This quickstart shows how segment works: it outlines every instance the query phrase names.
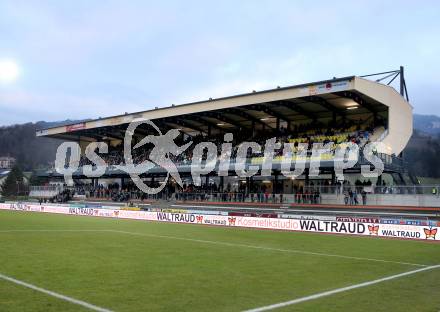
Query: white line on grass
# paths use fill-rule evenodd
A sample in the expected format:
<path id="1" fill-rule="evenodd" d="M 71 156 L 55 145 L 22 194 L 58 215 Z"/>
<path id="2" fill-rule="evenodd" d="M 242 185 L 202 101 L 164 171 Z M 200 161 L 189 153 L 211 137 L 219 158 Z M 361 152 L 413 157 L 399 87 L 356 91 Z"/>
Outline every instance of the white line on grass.
<path id="1" fill-rule="evenodd" d="M 95 229 L 91 230 L 83 229 L 70 229 L 72 230 L 66 229 L 18 229 L 14 230 L 0 230 L 0 233 L 9 233 L 32 232 L 107 232 L 110 230 L 104 230 L 106 229 L 101 230 Z"/>
<path id="2" fill-rule="evenodd" d="M 304 302 L 313 300 L 332 295 L 339 293 L 348 291 L 359 288 L 365 287 L 376 284 L 399 278 L 425 271 L 440 268 L 440 265 L 432 265 L 434 266 L 429 266 L 415 270 L 402 273 L 378 279 L 366 282 L 345 287 L 323 292 L 308 296 L 284 302 L 274 304 L 257 308 L 244 311 L 246 312 L 259 312 L 268 311 Z"/>
<path id="3" fill-rule="evenodd" d="M 31 289 L 48 295 L 74 304 L 79 305 L 94 311 L 103 312 L 112 312 L 111 310 L 94 305 L 81 300 L 80 300 L 60 294 L 28 283 L 2 274 L 0 272 L 0 279 L 2 279 L 18 285 L 26 287 Z"/>
<path id="4" fill-rule="evenodd" d="M 228 246 L 235 247 L 241 247 L 264 250 L 282 252 L 310 255 L 332 257 L 354 260 L 371 261 L 375 262 L 390 263 L 398 264 L 415 266 L 426 267 L 427 265 L 423 264 L 404 262 L 371 258 L 358 257 L 341 255 L 335 254 L 323 253 L 299 250 L 291 249 L 284 249 L 261 246 L 225 242 L 196 239 L 179 237 L 163 235 L 150 234 L 133 232 L 114 230 L 108 230 L 108 232 L 121 233 L 131 235 L 153 237 L 171 239 L 181 240 L 195 242 Z"/>
<path id="5" fill-rule="evenodd" d="M 414 263 L 371 258 L 359 257 L 325 253 L 307 251 L 292 249 L 285 249 L 261 246 L 252 245 L 236 243 L 232 243 L 217 241 L 205 240 L 172 236 L 153 234 L 142 233 L 116 230 L 52 230 L 41 230 L 0 230 L 0 233 L 27 232 L 99 232 L 116 233 L 139 236 L 170 239 L 187 241 L 207 244 L 211 244 L 235 247 L 240 247 L 263 250 L 281 252 L 301 254 L 319 256 L 340 258 L 353 260 L 368 261 L 384 263 L 389 263 L 422 267 L 426 267 L 429 265 Z"/>

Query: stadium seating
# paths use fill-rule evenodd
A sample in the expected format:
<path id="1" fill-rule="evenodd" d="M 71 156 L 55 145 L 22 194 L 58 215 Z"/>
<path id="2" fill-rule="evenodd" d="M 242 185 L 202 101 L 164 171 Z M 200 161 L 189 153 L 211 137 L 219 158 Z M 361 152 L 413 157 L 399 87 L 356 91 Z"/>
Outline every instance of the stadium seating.
<path id="1" fill-rule="evenodd" d="M 324 143 L 334 142 L 333 151 L 336 149 L 336 145 L 341 143 L 350 141 L 356 143 L 361 147 L 368 142 L 372 140 L 376 140 L 386 129 L 382 126 L 375 127 L 372 125 L 361 124 L 359 125 L 352 125 L 346 128 L 326 128 L 310 130 L 305 127 L 305 130 L 295 129 L 293 133 L 287 133 L 285 132 L 277 137 L 278 142 L 285 143 L 285 142 L 294 143 L 307 143 L 310 149 L 314 143 Z M 109 147 L 109 152 L 104 155 L 99 155 L 104 159 L 107 164 L 111 166 L 124 164 L 123 148 L 122 143 L 115 147 Z M 273 137 L 273 134 L 266 136 L 258 135 L 258 139 L 245 137 L 235 136 L 233 142 L 232 158 L 234 158 L 239 144 L 245 141 L 255 141 L 261 145 L 264 145 L 266 139 Z M 148 156 L 153 146 L 149 145 L 131 151 L 134 164 L 139 164 L 148 159 Z M 220 154 L 223 141 L 223 136 L 213 137 L 207 137 L 199 135 L 191 138 L 193 147 L 200 142 L 207 141 L 215 143 Z M 190 163 L 192 158 L 192 149 L 190 148 L 178 156 L 168 155 L 174 162 L 184 165 Z M 80 161 L 80 166 L 86 165 L 91 163 L 83 154 Z M 277 151 L 275 156 L 281 156 L 283 151 L 281 149 Z M 182 145 L 188 142 L 182 139 L 181 142 L 175 142 Z"/>

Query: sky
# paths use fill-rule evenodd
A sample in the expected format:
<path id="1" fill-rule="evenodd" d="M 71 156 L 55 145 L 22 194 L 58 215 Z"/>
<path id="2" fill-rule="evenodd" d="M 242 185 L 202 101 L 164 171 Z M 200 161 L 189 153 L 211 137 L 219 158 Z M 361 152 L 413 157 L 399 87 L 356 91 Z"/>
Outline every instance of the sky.
<path id="1" fill-rule="evenodd" d="M 41 121 L 95 118 L 230 95 L 346 76 L 366 74 L 397 69 L 404 65 L 410 101 L 415 113 L 440 115 L 440 1 L 280 1 L 129 1 L 40 1 L 0 0 L 0 59 L 16 64 L 18 73 L 12 81 L 0 81 L 0 125 Z"/>

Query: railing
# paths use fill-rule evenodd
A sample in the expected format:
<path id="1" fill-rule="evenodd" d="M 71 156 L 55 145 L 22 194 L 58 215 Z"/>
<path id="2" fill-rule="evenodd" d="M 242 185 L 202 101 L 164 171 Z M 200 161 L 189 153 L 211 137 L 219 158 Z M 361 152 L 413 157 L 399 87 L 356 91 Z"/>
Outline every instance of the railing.
<path id="1" fill-rule="evenodd" d="M 242 193 L 232 192 L 192 193 L 183 192 L 174 194 L 174 199 L 180 201 L 193 201 L 216 202 L 237 202 L 260 203 L 272 203 L 277 204 L 290 203 L 321 204 L 321 198 L 320 194 L 316 192 L 312 193 L 294 194 L 281 194 L 265 193 L 261 192 L 257 193 Z"/>
<path id="2" fill-rule="evenodd" d="M 57 184 L 49 184 L 51 185 L 37 186 L 30 186 L 30 191 L 52 191 L 61 190 L 63 189 L 63 185 Z"/>
<path id="3" fill-rule="evenodd" d="M 52 198 L 56 196 L 61 192 L 63 191 L 63 186 L 61 185 L 47 185 L 45 186 L 30 186 L 30 188 L 29 197 L 42 198 Z"/>
<path id="4" fill-rule="evenodd" d="M 364 205 L 368 204 L 373 205 L 400 205 L 417 206 L 421 205 L 432 206 L 440 206 L 440 197 L 439 197 L 440 185 L 426 186 L 415 185 L 411 186 L 395 186 L 343 185 L 339 186 L 329 185 L 311 185 L 298 188 L 290 192 L 276 194 L 268 192 L 251 192 L 251 193 L 227 191 L 221 192 L 210 190 L 201 190 L 190 192 L 170 192 L 165 190 L 157 194 L 148 194 L 144 193 L 139 190 L 106 190 L 102 189 L 94 190 L 86 190 L 83 192 L 76 192 L 77 195 L 82 194 L 85 199 L 89 198 L 107 201 L 124 202 L 138 201 L 137 202 L 162 200 L 186 202 L 250 203 L 279 204 L 279 205 L 296 203 L 299 204 L 307 204 Z M 41 194 L 34 194 L 34 197 L 43 198 L 54 197 L 53 193 L 47 196 L 47 193 Z M 42 191 L 47 192 L 44 188 Z"/>
<path id="5" fill-rule="evenodd" d="M 321 194 L 343 194 L 344 192 L 355 191 L 358 193 L 364 191 L 371 194 L 406 194 L 423 195 L 421 194 L 439 196 L 440 185 L 382 185 L 378 186 L 374 185 L 342 185 L 338 186 L 330 185 L 311 185 L 304 187 L 304 191 L 317 191 Z"/>

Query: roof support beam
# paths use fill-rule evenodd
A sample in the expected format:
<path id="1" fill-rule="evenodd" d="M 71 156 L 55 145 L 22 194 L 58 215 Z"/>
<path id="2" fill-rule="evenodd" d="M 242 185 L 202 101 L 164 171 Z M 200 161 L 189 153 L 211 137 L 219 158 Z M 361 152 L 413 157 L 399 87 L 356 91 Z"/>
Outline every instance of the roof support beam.
<path id="1" fill-rule="evenodd" d="M 250 128 L 250 126 L 247 126 L 239 124 L 239 122 L 232 119 L 218 112 L 207 112 L 203 113 L 203 116 L 214 118 L 219 120 L 220 121 L 225 122 L 232 125 L 237 128 L 241 128 L 246 127 Z"/>
<path id="2" fill-rule="evenodd" d="M 110 133 L 106 135 L 104 135 L 104 136 L 110 139 L 114 139 L 124 141 L 124 137 L 123 137 L 119 135 L 115 135 L 114 133 Z"/>
<path id="3" fill-rule="evenodd" d="M 216 124 L 218 123 L 207 120 L 195 115 L 188 115 L 187 117 L 186 115 L 186 120 L 190 121 L 193 120 L 206 126 L 206 127 L 210 126 L 222 132 L 226 130 Z"/>
<path id="4" fill-rule="evenodd" d="M 259 124 L 270 129 L 274 129 L 273 128 L 259 119 L 240 109 L 236 108 L 230 108 L 226 110 L 229 113 L 235 114 L 249 120 Z"/>
<path id="5" fill-rule="evenodd" d="M 167 120 L 169 122 L 187 128 L 192 129 L 197 132 L 205 133 L 208 131 L 206 130 L 193 124 L 189 123 L 185 120 L 178 118 L 171 118 Z"/>
<path id="6" fill-rule="evenodd" d="M 281 119 L 285 121 L 289 121 L 289 120 L 286 116 L 282 114 L 277 112 L 270 108 L 265 105 L 260 104 L 257 104 L 249 106 L 252 110 L 262 111 L 271 116 L 276 118 Z"/>
<path id="7" fill-rule="evenodd" d="M 346 98 L 351 99 L 358 104 L 373 113 L 377 113 L 373 106 L 364 100 L 363 100 L 361 96 L 360 96 L 355 93 L 348 91 L 343 91 L 341 92 L 335 92 L 336 95 Z"/>
<path id="8" fill-rule="evenodd" d="M 309 118 L 313 120 L 317 120 L 317 116 L 313 113 L 306 110 L 299 106 L 297 103 L 288 101 L 279 101 L 278 104 L 279 105 L 287 108 L 296 112 Z"/>
<path id="9" fill-rule="evenodd" d="M 323 107 L 332 112 L 341 115 L 345 115 L 345 111 L 341 110 L 337 108 L 331 104 L 326 100 L 325 99 L 318 96 L 306 96 L 308 97 L 304 97 L 304 98 L 306 101 L 318 104 Z"/>
<path id="10" fill-rule="evenodd" d="M 79 136 L 83 138 L 85 138 L 86 137 L 93 140 L 100 141 L 102 140 L 102 136 L 88 133 L 84 133 Z"/>
<path id="11" fill-rule="evenodd" d="M 121 136 L 113 133 L 99 133 L 99 132 L 96 134 L 84 134 L 84 136 L 85 136 L 96 139 L 97 141 L 101 141 L 105 140 L 102 138 L 107 137 L 108 139 L 112 139 L 123 140 L 125 139 Z"/>

